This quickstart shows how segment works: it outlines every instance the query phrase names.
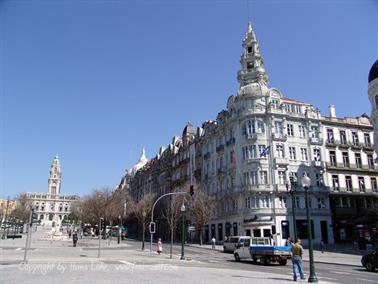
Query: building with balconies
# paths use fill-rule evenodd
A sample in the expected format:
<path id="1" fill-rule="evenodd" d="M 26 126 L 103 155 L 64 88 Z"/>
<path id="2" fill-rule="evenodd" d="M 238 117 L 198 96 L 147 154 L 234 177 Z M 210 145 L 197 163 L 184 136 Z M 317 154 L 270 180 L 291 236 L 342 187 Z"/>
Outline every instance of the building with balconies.
<path id="1" fill-rule="evenodd" d="M 336 243 L 350 243 L 357 241 L 363 246 L 374 241 L 378 241 L 378 189 L 377 185 L 378 171 L 378 166 L 375 161 L 377 156 L 374 150 L 373 141 L 373 128 L 367 115 L 363 115 L 355 118 L 337 118 L 334 106 L 330 106 L 330 115 L 322 117 L 322 127 L 325 138 L 325 159 L 326 163 L 325 184 L 329 189 L 330 193 L 330 202 L 332 210 L 333 228 Z"/>

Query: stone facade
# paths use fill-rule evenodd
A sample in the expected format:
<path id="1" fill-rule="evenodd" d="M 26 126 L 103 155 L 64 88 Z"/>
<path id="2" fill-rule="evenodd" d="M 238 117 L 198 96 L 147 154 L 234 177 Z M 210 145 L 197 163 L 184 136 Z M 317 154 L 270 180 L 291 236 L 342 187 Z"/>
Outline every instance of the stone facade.
<path id="1" fill-rule="evenodd" d="M 374 137 L 375 149 L 377 153 L 378 151 L 378 60 L 376 60 L 376 61 L 371 68 L 369 73 L 368 84 L 368 94 L 372 109 L 370 118 L 372 124 L 374 128 Z"/>
<path id="2" fill-rule="evenodd" d="M 53 161 L 51 167 L 48 179 L 48 189 L 47 193 L 26 193 L 28 197 L 32 202 L 32 203 L 41 225 L 52 226 L 58 225 L 70 214 L 71 206 L 73 202 L 79 199 L 79 197 L 75 195 L 66 195 L 60 194 L 61 184 L 62 177 L 61 172 L 60 162 L 58 156 L 56 156 Z"/>
<path id="3" fill-rule="evenodd" d="M 360 141 L 364 141 L 364 145 L 358 144 L 364 166 L 373 163 L 364 173 L 365 184 L 376 175 L 375 164 L 369 157 L 377 157 L 372 148 L 372 127 L 367 118 L 347 119 L 336 119 L 335 108 L 331 107 L 331 117 L 322 116 L 317 108 L 310 104 L 285 97 L 279 90 L 268 86 L 268 78 L 255 34 L 250 23 L 242 43 L 241 69 L 237 77 L 240 84 L 238 92 L 227 100 L 227 108 L 219 113 L 214 121 L 205 121 L 201 127 L 196 129 L 190 124 L 186 126 L 181 138 L 175 137 L 170 145 L 134 174 L 121 180 L 129 180 L 127 188 L 138 198 L 147 192 L 154 192 L 157 196 L 173 190 L 189 191 L 190 186 L 198 187 L 204 192 L 216 199 L 215 218 L 204 227 L 205 240 L 209 241 L 213 236 L 220 242 L 225 236 L 244 235 L 272 237 L 279 246 L 289 237 L 294 235 L 293 206 L 295 206 L 297 235 L 306 243 L 307 233 L 306 207 L 304 190 L 301 185 L 302 178 L 306 172 L 313 182 L 310 188 L 310 206 L 314 239 L 317 244 L 322 240 L 326 243 L 334 243 L 334 229 L 332 219 L 335 213 L 333 199 L 335 193 L 332 187 L 332 178 L 335 169 L 329 166 L 331 144 L 325 139 L 332 127 L 336 137 L 341 129 L 347 129 L 352 142 L 353 129 L 357 129 Z M 363 193 L 373 207 L 378 206 L 371 198 L 375 193 L 367 186 L 367 191 Z M 349 171 L 357 177 L 361 174 L 359 169 L 351 167 Z M 289 190 L 295 193 L 290 196 Z"/>

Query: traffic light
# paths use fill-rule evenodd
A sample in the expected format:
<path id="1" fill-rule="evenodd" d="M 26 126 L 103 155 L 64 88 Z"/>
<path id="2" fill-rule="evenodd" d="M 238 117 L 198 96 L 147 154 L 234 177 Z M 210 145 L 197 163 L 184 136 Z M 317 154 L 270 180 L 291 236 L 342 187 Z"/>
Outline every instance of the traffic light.
<path id="1" fill-rule="evenodd" d="M 150 234 L 154 234 L 156 229 L 156 223 L 155 222 L 151 222 L 149 225 Z"/>
<path id="2" fill-rule="evenodd" d="M 190 195 L 193 196 L 194 194 L 194 186 L 192 185 L 190 185 Z"/>
<path id="3" fill-rule="evenodd" d="M 98 229 L 102 230 L 105 229 L 105 222 L 104 218 L 100 218 L 100 228 Z"/>

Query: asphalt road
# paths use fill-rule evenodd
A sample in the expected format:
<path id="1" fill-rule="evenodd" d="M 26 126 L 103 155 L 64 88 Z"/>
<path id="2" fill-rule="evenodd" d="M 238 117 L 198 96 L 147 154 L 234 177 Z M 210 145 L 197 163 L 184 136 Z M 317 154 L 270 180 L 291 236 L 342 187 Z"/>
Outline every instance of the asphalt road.
<path id="1" fill-rule="evenodd" d="M 145 251 L 141 251 L 141 242 L 128 239 L 119 248 L 113 239 L 111 246 L 108 246 L 106 241 L 102 241 L 101 259 L 97 259 L 98 249 L 98 240 L 87 239 L 89 240 L 79 240 L 79 246 L 74 248 L 71 241 L 42 241 L 32 244 L 32 249 L 29 253 L 29 259 L 34 261 L 34 266 L 20 266 L 19 262 L 23 255 L 22 241 L 13 243 L 14 246 L 0 247 L 0 283 L 60 283 L 66 279 L 71 283 L 81 282 L 84 278 L 88 283 L 110 283 L 119 282 L 119 278 L 128 280 L 121 283 L 167 283 L 167 279 L 172 283 L 192 283 L 196 282 L 209 283 L 245 283 L 266 281 L 263 283 L 280 283 L 291 282 L 292 276 L 292 269 L 290 261 L 285 267 L 275 264 L 266 266 L 255 264 L 250 261 L 238 262 L 234 261 L 233 255 L 209 249 L 185 246 L 185 256 L 192 260 L 180 260 L 181 247 L 178 243 L 173 246 L 173 259 L 169 258 L 169 244 L 163 244 L 163 255 L 158 255 L 155 251 L 155 246 L 150 254 L 148 241 L 145 245 Z M 316 268 L 316 273 L 320 283 L 344 283 L 348 284 L 363 283 L 378 283 L 378 272 L 367 272 L 363 267 L 325 264 L 317 263 Z M 306 276 L 309 270 L 307 261 L 304 266 Z M 129 270 L 138 268 L 138 272 L 131 275 Z M 6 282 L 1 282 L 2 274 Z M 149 270 L 143 269 L 147 267 L 151 268 Z"/>

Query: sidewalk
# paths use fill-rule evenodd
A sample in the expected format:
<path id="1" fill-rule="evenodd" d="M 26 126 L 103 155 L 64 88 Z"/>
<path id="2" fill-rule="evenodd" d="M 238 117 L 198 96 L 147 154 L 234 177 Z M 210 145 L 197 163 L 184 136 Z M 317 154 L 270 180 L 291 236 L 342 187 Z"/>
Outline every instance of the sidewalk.
<path id="1" fill-rule="evenodd" d="M 337 265 L 341 265 L 356 266 L 361 267 L 361 255 L 341 252 L 332 252 L 326 251 L 323 253 L 317 250 L 313 250 L 315 263 L 333 264 Z M 210 250 L 212 250 L 212 245 L 204 244 L 201 246 L 197 244 L 187 244 L 187 246 L 195 247 Z M 309 253 L 308 249 L 304 249 L 305 253 L 303 259 L 305 261 L 309 261 Z M 223 252 L 223 245 L 216 245 L 215 250 Z M 368 252 L 366 250 L 366 255 Z"/>

